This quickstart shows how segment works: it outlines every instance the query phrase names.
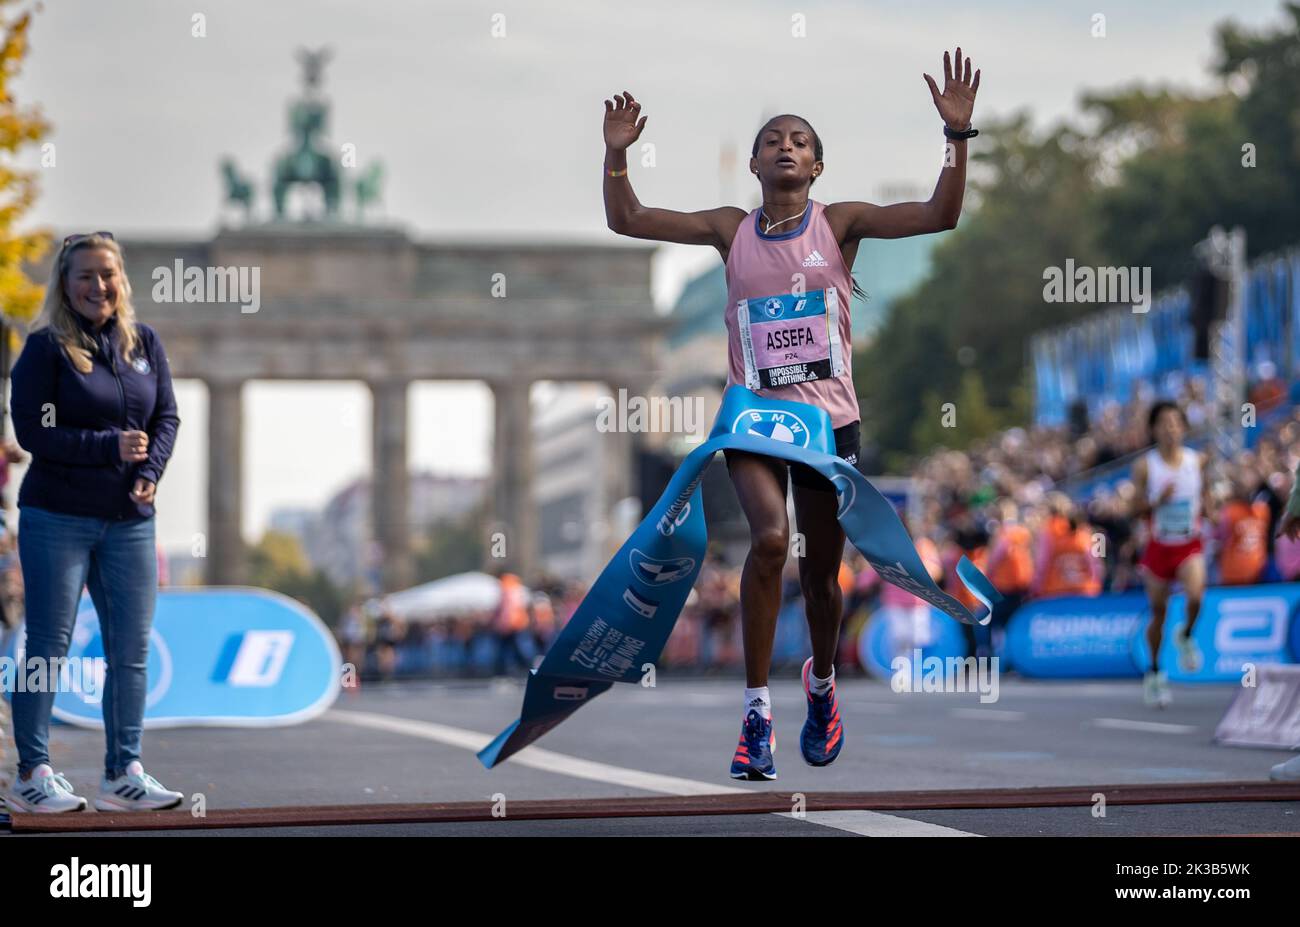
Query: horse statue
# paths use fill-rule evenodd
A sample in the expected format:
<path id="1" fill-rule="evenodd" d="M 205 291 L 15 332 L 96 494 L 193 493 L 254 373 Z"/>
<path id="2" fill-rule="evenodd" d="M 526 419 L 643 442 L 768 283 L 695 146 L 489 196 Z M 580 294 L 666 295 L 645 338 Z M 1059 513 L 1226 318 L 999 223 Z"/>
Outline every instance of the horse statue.
<path id="1" fill-rule="evenodd" d="M 304 69 L 304 95 L 290 105 L 289 116 L 290 128 L 296 142 L 291 150 L 277 159 L 273 166 L 273 198 L 276 218 L 285 218 L 285 202 L 290 188 L 297 184 L 312 184 L 320 187 L 324 199 L 326 216 L 331 219 L 338 215 L 341 189 L 340 167 L 320 141 L 327 124 L 328 106 L 318 94 L 324 64 L 330 56 L 329 49 L 323 48 L 315 52 L 299 49 L 298 58 Z"/>
<path id="2" fill-rule="evenodd" d="M 220 166 L 225 185 L 225 195 L 227 203 L 237 204 L 243 207 L 245 221 L 247 222 L 251 216 L 254 192 L 253 186 L 249 179 L 238 171 L 234 159 L 230 157 L 226 157 L 221 160 Z"/>
<path id="3" fill-rule="evenodd" d="M 384 172 L 382 162 L 375 161 L 370 163 L 365 170 L 354 182 L 353 187 L 356 209 L 356 218 L 358 222 L 364 221 L 366 207 L 380 199 L 381 186 Z"/>

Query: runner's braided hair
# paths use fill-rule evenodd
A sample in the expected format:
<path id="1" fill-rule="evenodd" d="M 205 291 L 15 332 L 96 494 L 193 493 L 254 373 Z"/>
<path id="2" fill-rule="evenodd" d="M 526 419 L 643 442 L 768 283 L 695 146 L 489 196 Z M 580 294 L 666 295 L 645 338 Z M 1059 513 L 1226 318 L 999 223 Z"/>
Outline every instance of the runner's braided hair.
<path id="1" fill-rule="evenodd" d="M 792 118 L 804 123 L 813 137 L 814 161 L 823 161 L 823 144 L 817 132 L 805 118 L 794 114 L 780 114 L 769 119 L 760 129 L 756 135 L 752 148 L 752 157 L 757 158 L 760 142 L 763 132 L 767 130 L 774 121 L 784 118 Z M 852 275 L 852 268 L 849 269 L 853 287 L 853 294 L 865 301 L 869 298 L 866 292 Z M 816 182 L 815 176 L 809 180 L 809 186 Z"/>

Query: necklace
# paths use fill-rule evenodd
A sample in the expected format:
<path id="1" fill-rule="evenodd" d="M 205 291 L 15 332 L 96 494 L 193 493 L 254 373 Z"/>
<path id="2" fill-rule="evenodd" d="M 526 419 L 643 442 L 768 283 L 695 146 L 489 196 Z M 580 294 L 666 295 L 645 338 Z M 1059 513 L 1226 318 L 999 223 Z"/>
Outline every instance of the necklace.
<path id="1" fill-rule="evenodd" d="M 793 220 L 801 218 L 806 212 L 808 208 L 808 203 L 807 201 L 804 208 L 798 215 L 773 223 L 766 215 L 765 210 L 762 214 L 763 218 L 768 220 L 768 224 L 764 232 L 765 234 L 770 233 L 771 229 L 777 226 Z"/>

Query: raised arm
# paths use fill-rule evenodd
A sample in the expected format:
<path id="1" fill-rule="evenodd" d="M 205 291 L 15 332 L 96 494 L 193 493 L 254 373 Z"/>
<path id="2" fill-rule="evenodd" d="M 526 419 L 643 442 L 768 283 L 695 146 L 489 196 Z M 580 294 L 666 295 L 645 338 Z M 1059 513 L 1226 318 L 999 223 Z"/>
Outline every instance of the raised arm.
<path id="1" fill-rule="evenodd" d="M 641 106 L 628 91 L 605 102 L 604 134 L 606 149 L 603 188 L 608 228 L 619 234 L 641 239 L 713 246 L 723 254 L 728 250 L 736 228 L 746 214 L 738 207 L 723 207 L 690 213 L 644 206 L 638 201 L 632 189 L 627 171 L 626 149 L 640 137 L 648 117 L 640 116 Z M 609 176 L 612 170 L 619 176 Z"/>
<path id="2" fill-rule="evenodd" d="M 865 202 L 840 202 L 828 207 L 827 214 L 833 226 L 842 224 L 844 242 L 870 238 L 892 239 L 932 233 L 955 228 L 961 212 L 966 180 L 967 139 L 948 139 L 940 176 L 930 199 L 924 202 L 908 202 L 883 206 Z M 961 49 L 957 47 L 954 61 L 945 51 L 944 60 L 944 87 L 942 94 L 930 74 L 923 75 L 930 89 L 934 103 L 944 123 L 953 131 L 964 131 L 970 128 L 974 100 L 980 81 L 980 72 L 976 69 L 972 79 L 972 61 L 968 58 L 963 61 Z"/>

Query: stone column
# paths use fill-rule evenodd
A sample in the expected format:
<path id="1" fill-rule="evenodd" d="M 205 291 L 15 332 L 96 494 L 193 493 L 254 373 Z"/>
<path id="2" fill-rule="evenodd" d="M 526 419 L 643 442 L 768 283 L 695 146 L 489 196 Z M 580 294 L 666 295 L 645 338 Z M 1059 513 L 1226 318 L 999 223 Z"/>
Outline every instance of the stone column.
<path id="1" fill-rule="evenodd" d="M 206 380 L 209 398 L 208 447 L 208 535 L 206 551 L 206 582 L 210 585 L 235 585 L 245 582 L 245 562 L 242 532 L 242 396 L 243 380 Z"/>
<path id="2" fill-rule="evenodd" d="M 630 430 L 633 422 L 629 421 L 627 430 L 613 430 L 600 434 L 602 475 L 604 494 L 604 517 L 608 520 L 614 508 L 622 499 L 637 494 L 636 452 L 646 437 L 639 432 Z M 656 398 L 649 395 L 647 381 L 622 379 L 617 381 L 607 381 L 603 384 L 609 389 L 616 411 L 623 405 L 630 405 L 635 398 L 647 402 Z M 615 549 L 627 539 L 622 537 L 610 537 Z M 669 427 L 669 421 L 660 422 L 660 427 Z M 650 422 L 646 421 L 642 427 L 649 428 Z M 618 422 L 620 417 L 616 414 L 613 421 Z"/>
<path id="3" fill-rule="evenodd" d="M 407 464 L 407 402 L 409 382 L 405 380 L 386 380 L 369 383 L 372 394 L 373 455 L 371 500 L 374 537 L 382 551 L 381 581 L 385 592 L 397 591 L 411 586 L 415 575 L 411 549 L 411 523 L 409 478 Z"/>
<path id="4" fill-rule="evenodd" d="M 539 523 L 533 491 L 533 475 L 530 397 L 531 382 L 523 379 L 490 381 L 494 397 L 494 421 L 492 503 L 488 527 L 489 535 L 485 550 L 485 568 L 489 570 L 502 565 L 528 582 L 535 580 L 538 566 L 538 541 Z M 504 557 L 498 557 L 495 543 L 497 531 L 504 538 Z"/>

